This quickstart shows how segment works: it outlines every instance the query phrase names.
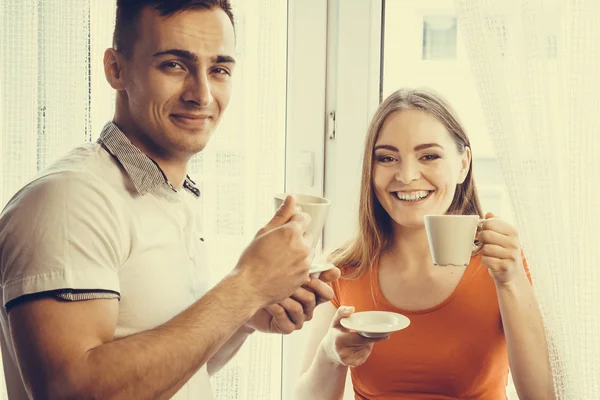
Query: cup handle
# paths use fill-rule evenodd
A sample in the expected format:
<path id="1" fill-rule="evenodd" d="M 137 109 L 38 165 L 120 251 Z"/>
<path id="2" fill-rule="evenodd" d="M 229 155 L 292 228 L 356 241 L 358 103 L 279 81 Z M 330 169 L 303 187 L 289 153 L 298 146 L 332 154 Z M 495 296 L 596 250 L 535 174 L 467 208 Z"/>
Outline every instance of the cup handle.
<path id="1" fill-rule="evenodd" d="M 476 252 L 482 249 L 482 244 L 480 243 L 478 244 L 474 244 L 473 247 L 472 252 Z M 482 224 L 487 220 L 485 219 L 479 219 L 477 226 L 477 231 L 478 231 L 482 228 Z"/>

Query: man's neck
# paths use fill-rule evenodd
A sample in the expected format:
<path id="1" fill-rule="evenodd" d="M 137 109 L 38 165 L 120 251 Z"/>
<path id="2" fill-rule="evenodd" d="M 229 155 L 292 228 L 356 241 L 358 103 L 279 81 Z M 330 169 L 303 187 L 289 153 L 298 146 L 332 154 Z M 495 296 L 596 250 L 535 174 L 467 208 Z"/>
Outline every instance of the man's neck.
<path id="1" fill-rule="evenodd" d="M 127 118 L 120 118 L 117 112 L 112 122 L 118 127 L 134 146 L 157 164 L 164 174 L 168 182 L 176 189 L 182 188 L 187 175 L 187 170 L 189 157 L 178 157 L 158 150 L 154 144 L 145 139 L 145 136 L 136 130 L 134 124 L 128 123 Z"/>

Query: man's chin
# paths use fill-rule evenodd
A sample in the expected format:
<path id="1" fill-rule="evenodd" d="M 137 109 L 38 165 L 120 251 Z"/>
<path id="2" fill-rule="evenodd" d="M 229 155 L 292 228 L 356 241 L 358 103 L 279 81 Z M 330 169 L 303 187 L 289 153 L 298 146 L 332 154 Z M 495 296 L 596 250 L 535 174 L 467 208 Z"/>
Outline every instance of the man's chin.
<path id="1" fill-rule="evenodd" d="M 173 154 L 179 154 L 180 156 L 188 159 L 194 156 L 204 150 L 207 144 L 203 142 L 201 143 L 197 142 L 193 143 L 181 143 L 181 142 L 171 146 Z"/>
<path id="2" fill-rule="evenodd" d="M 179 129 L 173 129 L 166 135 L 169 139 L 174 150 L 179 152 L 183 151 L 193 153 L 197 153 L 203 150 L 208 144 L 212 135 L 212 129 L 185 130 Z"/>

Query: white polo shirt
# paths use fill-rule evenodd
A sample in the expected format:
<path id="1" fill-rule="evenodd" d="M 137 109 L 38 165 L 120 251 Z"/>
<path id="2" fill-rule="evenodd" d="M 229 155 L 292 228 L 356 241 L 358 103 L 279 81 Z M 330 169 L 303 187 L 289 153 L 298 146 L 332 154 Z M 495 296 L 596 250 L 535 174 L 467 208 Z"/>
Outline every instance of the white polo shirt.
<path id="1" fill-rule="evenodd" d="M 0 313 L 2 336 L 0 341 L 8 393 L 11 400 L 28 400 L 17 366 L 14 349 L 9 330 L 6 307 L 35 297 L 49 294 L 67 300 L 81 300 L 106 297 L 120 297 L 115 339 L 154 328 L 168 321 L 205 294 L 208 289 L 208 283 L 205 246 L 200 232 L 195 204 L 200 192 L 188 176 L 182 190 L 174 190 L 158 166 L 133 145 L 113 123 L 108 123 L 97 142 L 78 147 L 40 174 L 13 197 L 0 216 L 0 263 L 2 307 Z M 213 399 L 206 365 L 175 395 L 174 399 Z"/>

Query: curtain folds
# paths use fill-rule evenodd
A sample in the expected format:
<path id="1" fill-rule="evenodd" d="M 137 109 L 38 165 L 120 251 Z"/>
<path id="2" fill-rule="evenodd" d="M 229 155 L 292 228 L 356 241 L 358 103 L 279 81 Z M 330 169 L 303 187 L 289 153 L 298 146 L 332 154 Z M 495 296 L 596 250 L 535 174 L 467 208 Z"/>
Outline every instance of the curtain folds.
<path id="1" fill-rule="evenodd" d="M 600 270 L 597 265 L 600 254 L 600 215 L 595 205 L 600 193 L 597 176 L 600 169 L 600 141 L 597 118 L 600 107 L 600 23 L 600 3 L 594 0 L 455 0 L 457 13 L 494 149 L 500 162 L 542 310 L 551 349 L 551 360 L 558 399 L 600 399 Z"/>

